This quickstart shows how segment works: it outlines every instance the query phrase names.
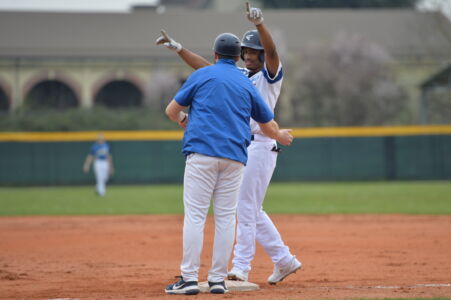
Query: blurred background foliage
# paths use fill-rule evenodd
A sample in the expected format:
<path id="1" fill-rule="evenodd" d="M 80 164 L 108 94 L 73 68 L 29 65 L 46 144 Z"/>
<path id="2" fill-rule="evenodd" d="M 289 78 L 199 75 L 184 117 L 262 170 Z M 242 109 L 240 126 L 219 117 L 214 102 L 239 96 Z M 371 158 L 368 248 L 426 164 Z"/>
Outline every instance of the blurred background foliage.
<path id="1" fill-rule="evenodd" d="M 276 110 L 276 119 L 282 126 L 299 127 L 411 125 L 420 123 L 420 82 L 436 71 L 430 70 L 420 73 L 421 65 L 409 75 L 410 67 L 417 61 L 409 61 L 403 66 L 382 46 L 363 36 L 342 32 L 327 42 L 307 46 L 302 52 L 288 53 L 285 33 L 276 26 L 271 26 L 271 31 L 283 64 L 285 76 L 282 91 Z M 172 69 L 164 68 L 163 63 L 150 71 L 150 80 L 139 85 L 111 71 L 113 75 L 84 104 L 80 99 L 86 96 L 75 93 L 73 88 L 52 76 L 32 87 L 12 110 L 10 90 L 0 88 L 0 131 L 57 131 L 178 129 L 177 125 L 169 121 L 164 114 L 164 109 L 192 70 L 178 60 Z M 335 8 L 370 9 L 415 8 L 426 0 L 255 0 L 255 4 L 267 8 L 284 9 Z M 427 114 L 431 124 L 451 124 L 451 89 L 445 86 L 433 87 L 429 90 Z M 438 0 L 428 0 L 428 5 L 439 6 L 446 2 Z M 402 79 L 396 72 L 405 67 Z M 87 102 L 94 107 L 85 109 Z M 10 69 L 6 69 L 5 74 L 13 73 Z M 15 61 L 11 68 L 20 65 Z M 203 1 L 187 1 L 194 4 Z M 166 2 L 185 3 L 175 0 Z"/>
<path id="2" fill-rule="evenodd" d="M 90 109 L 74 108 L 70 108 L 62 110 L 47 109 L 33 110 L 25 108 L 17 110 L 13 112 L 0 114 L 0 128 L 4 131 L 84 131 L 109 130 L 135 130 L 158 129 L 180 129 L 176 124 L 168 120 L 166 116 L 160 112 L 152 109 L 144 108 L 132 108 L 112 109 L 102 106 L 97 106 Z"/>
<path id="3" fill-rule="evenodd" d="M 407 98 L 406 91 L 397 83 L 389 66 L 391 60 L 389 55 L 383 48 L 356 35 L 343 34 L 337 36 L 330 45 L 312 47 L 301 57 L 294 60 L 302 62 L 298 68 L 288 68 L 291 73 L 287 77 L 294 80 L 290 108 L 291 116 L 287 121 L 290 126 L 353 126 L 378 125 L 389 125 L 407 123 L 414 117 L 409 115 L 405 121 L 403 114 L 406 110 Z"/>

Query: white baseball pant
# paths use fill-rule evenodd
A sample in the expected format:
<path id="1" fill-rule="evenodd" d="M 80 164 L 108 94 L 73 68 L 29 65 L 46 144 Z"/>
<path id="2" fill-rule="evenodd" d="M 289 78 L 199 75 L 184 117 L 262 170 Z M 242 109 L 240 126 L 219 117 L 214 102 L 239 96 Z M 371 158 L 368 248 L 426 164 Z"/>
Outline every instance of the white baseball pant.
<path id="1" fill-rule="evenodd" d="M 109 175 L 109 164 L 107 160 L 96 159 L 94 162 L 94 172 L 96 180 L 96 189 L 97 193 L 101 196 L 104 196 L 106 193 L 106 185 Z"/>
<path id="2" fill-rule="evenodd" d="M 251 271 L 251 262 L 255 255 L 256 239 L 261 245 L 265 251 L 271 258 L 273 263 L 279 267 L 287 265 L 293 257 L 289 251 L 289 247 L 285 245 L 277 229 L 262 207 L 266 192 L 276 165 L 277 153 L 271 150 L 276 144 L 274 140 L 262 135 L 255 135 L 255 139 L 248 148 L 248 161 L 244 171 L 243 181 L 238 198 L 237 211 L 238 222 L 237 229 L 237 238 L 234 253 L 233 263 L 234 267 L 246 272 Z"/>
<path id="3" fill-rule="evenodd" d="M 222 282 L 227 275 L 227 269 L 233 246 L 235 233 L 236 206 L 239 188 L 241 184 L 244 164 L 223 158 L 211 157 L 195 153 L 187 156 L 184 177 L 184 204 L 183 255 L 181 266 L 181 274 L 185 281 L 197 281 L 203 242 L 204 227 L 211 199 L 213 203 L 215 224 L 215 233 L 213 250 L 212 265 L 208 275 L 208 281 L 215 282 Z"/>

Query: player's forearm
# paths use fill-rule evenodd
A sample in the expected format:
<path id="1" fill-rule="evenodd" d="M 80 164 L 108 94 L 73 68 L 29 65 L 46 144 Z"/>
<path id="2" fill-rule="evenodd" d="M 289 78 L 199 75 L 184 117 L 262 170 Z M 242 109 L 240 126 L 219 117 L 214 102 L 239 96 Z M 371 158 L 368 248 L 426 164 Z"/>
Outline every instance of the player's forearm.
<path id="1" fill-rule="evenodd" d="M 93 161 L 93 157 L 92 155 L 88 155 L 85 160 L 84 164 L 85 166 L 89 166 L 92 162 Z"/>
<path id="2" fill-rule="evenodd" d="M 170 120 L 174 122 L 178 122 L 182 121 L 185 117 L 186 115 L 187 114 L 182 111 L 176 112 L 170 112 L 166 111 L 166 114 Z"/>
<path id="3" fill-rule="evenodd" d="M 185 48 L 183 48 L 178 52 L 177 52 L 184 62 L 194 69 L 196 70 L 203 67 L 211 65 L 211 63 L 201 56 Z"/>
<path id="4" fill-rule="evenodd" d="M 112 174 L 114 173 L 114 168 L 112 155 L 110 154 L 108 157 L 109 169 L 109 173 Z"/>
<path id="5" fill-rule="evenodd" d="M 273 120 L 271 121 L 263 124 L 259 123 L 259 125 L 265 135 L 271 138 L 275 139 L 275 140 L 283 145 L 287 146 L 291 144 L 293 140 L 293 136 L 291 134 L 292 129 L 280 129 L 277 123 Z"/>
<path id="6" fill-rule="evenodd" d="M 183 61 L 194 69 L 198 69 L 212 64 L 206 60 L 206 59 L 195 53 L 183 47 L 180 43 L 176 41 L 172 38 L 163 30 L 161 30 L 161 35 L 155 41 L 156 45 L 164 45 L 170 50 L 175 52 L 181 57 Z"/>
<path id="7" fill-rule="evenodd" d="M 259 123 L 259 125 L 263 133 L 267 136 L 273 139 L 277 139 L 279 131 L 279 127 L 276 121 L 272 120 L 270 122 L 264 123 Z"/>
<path id="8" fill-rule="evenodd" d="M 278 60 L 278 55 L 277 53 L 276 46 L 268 29 L 263 22 L 262 24 L 256 25 L 256 26 L 258 33 L 259 31 L 260 41 L 265 51 L 265 55 L 272 58 L 277 58 Z"/>
<path id="9" fill-rule="evenodd" d="M 83 165 L 83 169 L 86 173 L 88 171 L 93 160 L 93 156 L 89 154 L 86 158 L 84 163 Z"/>
<path id="10" fill-rule="evenodd" d="M 166 108 L 165 112 L 168 117 L 171 121 L 176 122 L 181 126 L 187 122 L 187 114 L 182 110 L 186 107 L 180 105 L 173 99 L 168 105 Z"/>

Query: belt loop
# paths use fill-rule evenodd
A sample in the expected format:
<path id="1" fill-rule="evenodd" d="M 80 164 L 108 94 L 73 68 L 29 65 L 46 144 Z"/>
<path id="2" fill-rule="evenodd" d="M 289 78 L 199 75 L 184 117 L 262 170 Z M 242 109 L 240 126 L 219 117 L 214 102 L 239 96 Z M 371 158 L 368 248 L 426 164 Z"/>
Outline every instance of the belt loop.
<path id="1" fill-rule="evenodd" d="M 251 141 L 253 141 L 255 139 L 254 135 L 251 135 Z"/>

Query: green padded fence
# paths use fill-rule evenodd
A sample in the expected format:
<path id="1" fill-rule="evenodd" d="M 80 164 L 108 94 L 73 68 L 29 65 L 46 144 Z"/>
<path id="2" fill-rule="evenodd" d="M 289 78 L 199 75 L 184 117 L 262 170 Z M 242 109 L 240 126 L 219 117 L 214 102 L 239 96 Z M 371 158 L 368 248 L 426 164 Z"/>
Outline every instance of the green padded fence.
<path id="1" fill-rule="evenodd" d="M 291 147 L 283 147 L 274 176 L 274 181 L 340 181 L 385 180 L 451 179 L 451 133 L 427 134 L 422 132 L 416 136 L 413 132 L 402 136 L 403 131 L 387 136 L 376 135 L 372 136 L 359 136 L 348 129 L 348 136 L 338 133 L 336 137 L 318 136 L 304 136 L 295 132 L 296 138 Z M 39 136 L 29 139 L 19 134 L 0 139 L 0 185 L 56 185 L 91 184 L 95 181 L 92 172 L 87 175 L 82 172 L 82 165 L 92 143 L 89 139 L 96 134 L 91 134 L 87 140 L 83 134 L 66 133 L 56 136 L 64 141 L 55 141 L 55 135 L 51 138 Z M 161 132 L 146 133 L 138 132 L 128 134 L 123 132 L 119 135 L 105 134 L 111 146 L 116 173 L 109 182 L 113 184 L 124 184 L 182 183 L 184 167 L 184 158 L 181 152 L 181 133 L 166 134 Z"/>
<path id="2" fill-rule="evenodd" d="M 94 183 L 94 176 L 92 171 L 87 175 L 82 170 L 83 163 L 92 143 L 88 142 L 0 142 L 0 185 L 65 185 Z M 184 165 L 184 159 L 180 151 L 181 141 L 113 141 L 109 143 L 112 149 L 115 170 L 115 174 L 111 179 L 110 183 L 130 184 L 135 183 L 149 183 L 182 182 Z"/>
<path id="3" fill-rule="evenodd" d="M 278 163 L 274 176 L 274 181 L 295 181 L 299 180 L 314 181 L 320 181 L 324 180 L 331 181 L 389 180 L 451 179 L 451 135 L 437 135 L 433 136 L 357 137 L 329 138 L 308 138 L 296 139 L 291 147 L 285 147 L 279 156 Z"/>

